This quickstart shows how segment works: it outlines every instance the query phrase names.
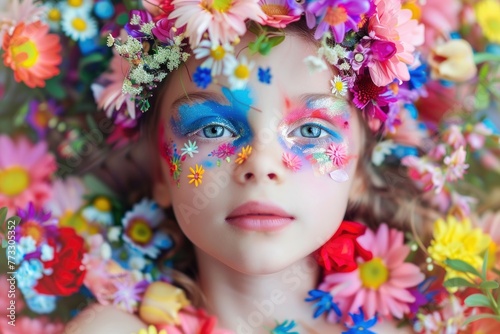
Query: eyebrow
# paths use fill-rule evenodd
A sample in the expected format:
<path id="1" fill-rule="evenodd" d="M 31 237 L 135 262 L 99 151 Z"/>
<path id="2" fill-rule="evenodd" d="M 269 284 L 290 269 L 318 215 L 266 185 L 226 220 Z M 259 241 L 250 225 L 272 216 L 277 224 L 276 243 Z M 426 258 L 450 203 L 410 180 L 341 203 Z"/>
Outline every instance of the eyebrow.
<path id="1" fill-rule="evenodd" d="M 210 101 L 214 101 L 220 103 L 227 102 L 226 98 L 222 95 L 214 92 L 196 92 L 192 93 L 186 93 L 182 96 L 176 99 L 171 105 L 171 109 L 177 111 L 181 105 L 188 104 L 193 104 L 197 102 Z"/>
<path id="2" fill-rule="evenodd" d="M 331 94 L 319 93 L 314 93 L 312 94 L 303 94 L 299 96 L 299 100 L 301 103 L 306 104 L 307 102 L 319 100 L 323 99 L 327 99 L 333 102 L 333 103 L 338 102 L 342 102 L 346 104 L 348 107 L 348 103 L 346 99 L 337 97 Z"/>

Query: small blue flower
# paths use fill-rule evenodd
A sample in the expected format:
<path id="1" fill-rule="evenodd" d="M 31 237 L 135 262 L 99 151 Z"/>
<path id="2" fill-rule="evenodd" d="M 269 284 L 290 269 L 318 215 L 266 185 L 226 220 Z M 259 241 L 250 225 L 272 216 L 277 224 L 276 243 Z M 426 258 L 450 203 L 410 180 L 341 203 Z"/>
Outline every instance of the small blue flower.
<path id="1" fill-rule="evenodd" d="M 18 283 L 18 287 L 22 290 L 27 289 L 27 290 L 33 288 L 36 284 L 38 279 L 40 279 L 43 275 L 43 265 L 38 259 L 32 259 L 27 261 L 23 261 L 18 269 L 16 277 Z"/>
<path id="2" fill-rule="evenodd" d="M 291 320 L 291 321 L 286 320 L 282 323 L 277 325 L 271 332 L 271 334 L 300 334 L 297 332 L 291 332 L 292 329 L 296 326 L 295 321 Z"/>
<path id="3" fill-rule="evenodd" d="M 316 289 L 308 291 L 310 297 L 304 300 L 308 302 L 314 301 L 318 301 L 314 305 L 315 309 L 316 307 L 313 317 L 316 318 L 324 313 L 328 313 L 334 311 L 339 318 L 342 314 L 337 304 L 333 300 L 333 296 L 328 292 Z"/>
<path id="4" fill-rule="evenodd" d="M 35 292 L 30 298 L 26 298 L 26 303 L 29 308 L 33 311 L 40 314 L 46 314 L 50 313 L 55 310 L 56 306 L 56 296 L 39 294 Z"/>
<path id="5" fill-rule="evenodd" d="M 427 65 L 423 64 L 418 67 L 414 69 L 410 69 L 409 71 L 410 77 L 409 84 L 410 82 L 410 89 L 418 89 L 422 87 L 427 81 L 428 77 L 428 72 Z"/>
<path id="6" fill-rule="evenodd" d="M 196 85 L 201 88 L 205 89 L 212 82 L 211 69 L 209 68 L 204 68 L 200 66 L 198 66 L 195 73 L 193 75 L 193 79 Z"/>
<path id="7" fill-rule="evenodd" d="M 258 75 L 259 81 L 266 84 L 270 84 L 272 76 L 270 72 L 270 67 L 269 67 L 266 69 L 259 67 L 258 70 Z"/>
<path id="8" fill-rule="evenodd" d="M 368 329 L 372 327 L 377 323 L 377 315 L 370 319 L 365 320 L 364 313 L 361 307 L 359 309 L 359 313 L 348 313 L 353 321 L 353 325 L 349 327 L 346 323 L 345 326 L 348 330 L 341 333 L 343 334 L 377 334 Z"/>

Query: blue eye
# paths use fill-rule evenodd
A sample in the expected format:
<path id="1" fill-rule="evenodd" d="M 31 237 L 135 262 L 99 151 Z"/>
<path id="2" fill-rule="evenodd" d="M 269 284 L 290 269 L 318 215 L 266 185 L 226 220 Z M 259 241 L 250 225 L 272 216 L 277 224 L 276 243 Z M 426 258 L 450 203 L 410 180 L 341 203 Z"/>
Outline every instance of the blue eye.
<path id="1" fill-rule="evenodd" d="M 290 137 L 295 137 L 299 139 L 302 138 L 305 140 L 310 139 L 319 139 L 327 137 L 331 137 L 335 140 L 341 140 L 342 136 L 336 131 L 326 126 L 320 124 L 314 123 L 307 123 L 300 125 L 296 126 L 288 135 Z"/>
<path id="2" fill-rule="evenodd" d="M 305 124 L 307 125 L 302 125 L 300 128 L 300 133 L 303 137 L 310 138 L 319 138 L 322 132 L 322 128 L 318 126 L 310 124 Z"/>
<path id="3" fill-rule="evenodd" d="M 213 124 L 204 127 L 200 130 L 193 134 L 206 138 L 217 138 L 232 137 L 236 137 L 236 134 L 231 130 L 224 126 L 217 124 Z"/>

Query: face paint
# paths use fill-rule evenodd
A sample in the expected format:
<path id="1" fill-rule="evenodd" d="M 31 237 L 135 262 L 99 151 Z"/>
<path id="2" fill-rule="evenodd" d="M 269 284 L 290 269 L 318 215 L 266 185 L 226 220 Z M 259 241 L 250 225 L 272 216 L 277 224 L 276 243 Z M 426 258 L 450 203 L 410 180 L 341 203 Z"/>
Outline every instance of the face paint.
<path id="1" fill-rule="evenodd" d="M 250 97 L 250 92 L 246 90 L 231 91 L 226 88 L 222 88 L 222 92 L 229 103 L 230 104 L 223 104 L 213 100 L 208 101 L 182 104 L 178 107 L 178 116 L 171 118 L 171 123 L 174 134 L 179 137 L 188 137 L 194 135 L 200 131 L 205 131 L 208 127 L 212 126 L 212 130 L 217 127 L 222 127 L 224 131 L 228 131 L 236 138 L 232 144 L 237 147 L 247 144 L 252 140 L 252 134 L 248 120 L 248 112 L 253 101 Z"/>
<path id="2" fill-rule="evenodd" d="M 204 172 L 205 172 L 203 165 L 200 165 L 196 164 L 194 168 L 192 167 L 189 168 L 190 173 L 187 177 L 189 180 L 189 184 L 194 184 L 196 188 L 200 185 L 201 185 Z"/>
<path id="3" fill-rule="evenodd" d="M 231 160 L 231 156 L 235 154 L 236 148 L 233 144 L 229 143 L 223 143 L 215 150 L 212 151 L 209 155 L 209 156 L 218 158 L 217 161 L 217 165 L 220 166 L 221 160 L 222 159 L 229 163 Z"/>
<path id="4" fill-rule="evenodd" d="M 292 153 L 288 153 L 284 152 L 282 155 L 282 160 L 284 164 L 286 167 L 294 172 L 296 172 L 300 170 L 302 166 L 302 162 L 299 156 L 296 155 Z"/>
<path id="5" fill-rule="evenodd" d="M 163 160 L 167 163 L 169 170 L 170 175 L 179 187 L 179 181 L 180 175 L 182 171 L 182 162 L 185 160 L 186 156 L 182 154 L 179 154 L 176 144 L 172 141 L 169 143 L 166 142 L 164 138 L 164 127 L 162 124 L 160 127 L 158 141 L 160 149 L 160 154 Z"/>

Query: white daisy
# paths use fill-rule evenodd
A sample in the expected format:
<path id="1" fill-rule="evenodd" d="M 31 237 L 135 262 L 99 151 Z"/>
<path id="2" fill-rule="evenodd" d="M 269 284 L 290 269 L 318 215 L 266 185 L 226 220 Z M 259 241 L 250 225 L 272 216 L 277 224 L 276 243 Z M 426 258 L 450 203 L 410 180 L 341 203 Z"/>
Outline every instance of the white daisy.
<path id="1" fill-rule="evenodd" d="M 126 213 L 122 220 L 123 230 L 123 239 L 132 249 L 152 258 L 156 258 L 159 254 L 161 249 L 168 249 L 174 244 L 168 234 L 162 231 L 157 229 L 161 224 L 165 218 L 162 209 L 153 201 L 144 198 L 142 201 L 134 205 L 133 209 Z"/>
<path id="2" fill-rule="evenodd" d="M 90 222 L 95 222 L 107 226 L 109 226 L 113 224 L 112 208 L 111 201 L 107 198 L 103 196 L 99 196 L 94 199 L 93 203 L 82 210 L 82 215 L 86 220 Z"/>
<path id="3" fill-rule="evenodd" d="M 304 58 L 304 62 L 307 66 L 309 71 L 311 74 L 323 71 L 327 69 L 327 65 L 326 64 L 321 58 L 311 55 Z"/>
<path id="4" fill-rule="evenodd" d="M 229 58 L 234 58 L 234 50 L 233 46 L 228 43 L 224 43 L 223 45 L 217 45 L 208 40 L 203 40 L 193 52 L 196 59 L 200 59 L 208 57 L 201 65 L 201 67 L 206 68 L 211 68 L 211 72 L 212 76 L 220 75 L 227 62 Z"/>
<path id="5" fill-rule="evenodd" d="M 59 31 L 62 18 L 62 12 L 60 4 L 58 3 L 57 3 L 48 2 L 43 5 L 47 8 L 42 19 L 45 23 L 47 23 L 52 31 Z"/>
<path id="6" fill-rule="evenodd" d="M 94 4 L 94 0 L 67 0 L 60 3 L 61 9 L 65 14 L 65 15 L 69 12 L 73 12 L 75 11 L 83 13 L 90 13 L 92 9 Z"/>
<path id="7" fill-rule="evenodd" d="M 345 96 L 347 92 L 348 87 L 348 83 L 340 76 L 336 75 L 333 80 L 330 80 L 330 81 L 332 85 L 332 93 L 336 96 Z"/>
<path id="8" fill-rule="evenodd" d="M 62 29 L 67 36 L 76 41 L 80 41 L 95 37 L 98 33 L 98 29 L 96 20 L 88 13 L 76 11 L 70 11 L 66 12 L 62 19 L 61 24 Z"/>
<path id="9" fill-rule="evenodd" d="M 254 67 L 254 62 L 248 62 L 246 57 L 242 56 L 239 60 L 235 58 L 231 58 L 227 60 L 224 69 L 224 73 L 228 78 L 229 84 L 231 90 L 237 90 L 244 89 L 251 75 L 251 73 Z"/>
<path id="10" fill-rule="evenodd" d="M 376 144 L 373 150 L 371 160 L 374 165 L 379 166 L 382 164 L 386 156 L 390 154 L 393 148 L 397 147 L 396 146 L 392 140 L 386 140 L 380 142 Z"/>

